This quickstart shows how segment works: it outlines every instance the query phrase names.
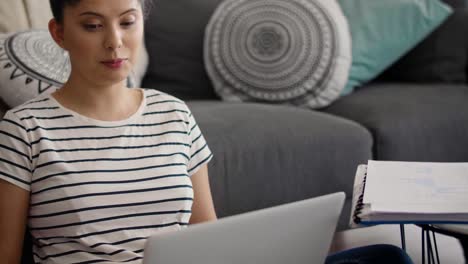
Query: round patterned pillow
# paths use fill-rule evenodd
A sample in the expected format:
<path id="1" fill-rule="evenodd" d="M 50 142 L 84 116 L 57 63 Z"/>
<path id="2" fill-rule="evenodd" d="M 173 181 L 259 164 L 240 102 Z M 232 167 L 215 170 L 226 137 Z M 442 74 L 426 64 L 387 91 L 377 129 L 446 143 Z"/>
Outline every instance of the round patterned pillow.
<path id="1" fill-rule="evenodd" d="M 216 91 L 226 101 L 254 101 L 291 104 L 313 108 L 326 106 L 339 96 L 347 81 L 351 62 L 351 39 L 347 22 L 337 2 L 333 0 L 226 0 L 218 6 L 206 28 L 204 48 L 204 58 L 207 71 Z"/>
<path id="2" fill-rule="evenodd" d="M 0 98 L 11 108 L 15 107 L 43 93 L 51 93 L 60 88 L 70 75 L 71 68 L 68 53 L 58 46 L 54 41 L 47 30 L 31 30 L 12 34 L 0 34 Z M 136 80 L 134 76 L 130 76 L 127 80 L 129 87 L 133 87 Z"/>
<path id="3" fill-rule="evenodd" d="M 42 93 L 51 93 L 60 87 L 67 79 L 69 75 L 70 69 L 69 59 L 67 53 L 60 48 L 52 39 L 47 31 L 43 30 L 36 30 L 12 34 L 8 34 L 0 36 L 0 95 L 4 102 L 10 107 L 14 107 Z"/>

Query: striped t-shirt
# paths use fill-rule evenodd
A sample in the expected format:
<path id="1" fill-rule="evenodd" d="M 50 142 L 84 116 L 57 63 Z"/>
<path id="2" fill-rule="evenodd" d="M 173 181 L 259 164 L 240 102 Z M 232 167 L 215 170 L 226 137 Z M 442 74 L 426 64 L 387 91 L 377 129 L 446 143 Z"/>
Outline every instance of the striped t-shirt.
<path id="1" fill-rule="evenodd" d="M 0 178 L 29 191 L 31 195 L 28 222 L 29 229 L 33 238 L 33 250 L 35 263 L 142 263 L 144 244 L 149 236 L 162 230 L 178 230 L 188 225 L 194 195 L 190 177 L 202 165 L 209 161 L 212 155 L 190 111 L 184 102 L 164 93 L 150 89 L 141 89 L 144 95 L 142 103 L 137 112 L 127 119 L 118 121 L 102 121 L 86 117 L 64 107 L 50 95 L 41 95 L 7 112 L 0 124 Z"/>

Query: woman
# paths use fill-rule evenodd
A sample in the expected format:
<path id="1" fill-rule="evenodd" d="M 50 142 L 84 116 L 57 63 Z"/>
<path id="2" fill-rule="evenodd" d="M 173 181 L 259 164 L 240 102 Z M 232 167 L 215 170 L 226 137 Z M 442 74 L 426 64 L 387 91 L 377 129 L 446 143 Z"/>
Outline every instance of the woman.
<path id="1" fill-rule="evenodd" d="M 70 77 L 63 87 L 53 94 L 36 98 L 8 112 L 1 126 L 2 135 L 0 141 L 2 163 L 0 167 L 2 178 L 0 189 L 1 196 L 0 255 L 8 263 L 19 263 L 23 234 L 27 219 L 34 241 L 34 257 L 36 262 L 49 263 L 69 263 L 100 260 L 141 262 L 146 237 L 160 230 L 180 230 L 189 224 L 216 219 L 210 192 L 206 164 L 211 157 L 211 153 L 187 106 L 177 99 L 154 90 L 128 89 L 125 81 L 134 64 L 143 36 L 143 0 L 118 0 L 58 1 L 52 0 L 51 4 L 55 18 L 49 24 L 50 31 L 57 44 L 69 52 L 72 68 Z"/>
<path id="2" fill-rule="evenodd" d="M 190 111 L 182 101 L 153 89 L 127 89 L 125 80 L 131 70 L 142 42 L 144 0 L 50 0 L 54 16 L 49 25 L 50 33 L 58 45 L 68 51 L 72 67 L 71 75 L 62 88 L 50 95 L 42 95 L 7 112 L 0 126 L 0 231 L 0 255 L 5 263 L 20 263 L 23 234 L 27 223 L 34 239 L 33 249 L 35 261 L 43 263 L 75 263 L 116 262 L 141 263 L 145 239 L 152 234 L 164 230 L 181 230 L 189 224 L 215 220 L 216 216 L 209 186 L 207 165 L 212 155 Z M 332 256 L 328 261 L 343 261 L 343 255 Z M 389 255 L 402 256 L 393 250 Z"/>

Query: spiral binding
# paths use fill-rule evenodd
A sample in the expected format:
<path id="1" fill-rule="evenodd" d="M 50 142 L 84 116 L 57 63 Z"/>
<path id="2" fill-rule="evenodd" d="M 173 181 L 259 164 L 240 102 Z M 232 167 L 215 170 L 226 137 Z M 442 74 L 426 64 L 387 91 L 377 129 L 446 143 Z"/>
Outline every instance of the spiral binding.
<path id="1" fill-rule="evenodd" d="M 353 220 L 356 224 L 360 224 L 361 223 L 361 219 L 358 215 L 362 212 L 361 211 L 364 207 L 363 199 L 364 195 L 364 193 L 367 177 L 367 169 L 364 175 L 363 183 L 362 187 L 362 191 L 358 198 L 353 216 Z"/>

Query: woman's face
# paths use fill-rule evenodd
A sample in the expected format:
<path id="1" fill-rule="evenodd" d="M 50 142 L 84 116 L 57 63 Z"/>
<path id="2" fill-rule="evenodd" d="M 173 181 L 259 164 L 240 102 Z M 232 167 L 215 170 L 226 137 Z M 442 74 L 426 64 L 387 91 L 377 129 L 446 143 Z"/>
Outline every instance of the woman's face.
<path id="1" fill-rule="evenodd" d="M 127 77 L 136 61 L 143 37 L 143 18 L 141 6 L 139 0 L 81 0 L 78 4 L 65 7 L 62 28 L 62 41 L 61 46 L 69 52 L 72 68 L 72 74 L 98 85 L 112 85 L 124 81 Z"/>

